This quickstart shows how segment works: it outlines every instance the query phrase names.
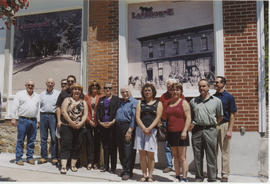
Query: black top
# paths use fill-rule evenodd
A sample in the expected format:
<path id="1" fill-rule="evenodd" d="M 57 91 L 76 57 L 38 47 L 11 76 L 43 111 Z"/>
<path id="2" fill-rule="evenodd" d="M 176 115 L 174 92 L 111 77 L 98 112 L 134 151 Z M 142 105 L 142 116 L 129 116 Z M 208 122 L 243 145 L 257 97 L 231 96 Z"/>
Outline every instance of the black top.
<path id="1" fill-rule="evenodd" d="M 109 111 L 108 113 L 110 117 L 109 121 L 111 121 L 116 117 L 116 113 L 120 102 L 120 99 L 116 96 L 113 95 L 110 101 L 109 107 Z M 96 115 L 97 120 L 101 121 L 101 123 L 105 114 L 104 99 L 107 97 L 105 96 L 101 98 L 100 98 L 98 103 Z"/>
<path id="2" fill-rule="evenodd" d="M 141 113 L 140 118 L 146 128 L 150 126 L 153 122 L 155 120 L 157 111 L 158 103 L 159 102 L 157 99 L 155 103 L 151 105 L 147 105 L 146 101 L 141 101 Z"/>
<path id="3" fill-rule="evenodd" d="M 71 90 L 69 88 L 67 89 L 63 91 L 62 90 L 58 97 L 56 104 L 57 108 L 58 106 L 60 109 L 63 102 L 66 97 L 71 97 Z"/>

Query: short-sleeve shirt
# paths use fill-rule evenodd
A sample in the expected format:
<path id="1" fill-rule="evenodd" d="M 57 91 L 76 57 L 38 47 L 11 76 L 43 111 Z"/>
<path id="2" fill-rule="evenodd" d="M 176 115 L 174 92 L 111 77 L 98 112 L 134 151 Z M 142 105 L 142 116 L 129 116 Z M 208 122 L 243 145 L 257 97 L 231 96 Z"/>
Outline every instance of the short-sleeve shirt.
<path id="1" fill-rule="evenodd" d="M 221 100 L 214 96 L 210 96 L 208 99 L 204 100 L 199 96 L 194 98 L 190 101 L 190 103 L 192 114 L 192 123 L 195 125 L 203 126 L 216 125 L 217 123 L 217 117 L 222 116 L 223 116 L 223 109 Z"/>
<path id="2" fill-rule="evenodd" d="M 229 93 L 225 90 L 221 93 L 217 93 L 213 96 L 215 96 L 221 100 L 222 102 L 223 108 L 223 112 L 224 114 L 223 119 L 221 123 L 229 122 L 230 120 L 230 114 L 236 112 L 237 112 L 237 106 L 236 106 L 234 97 Z"/>

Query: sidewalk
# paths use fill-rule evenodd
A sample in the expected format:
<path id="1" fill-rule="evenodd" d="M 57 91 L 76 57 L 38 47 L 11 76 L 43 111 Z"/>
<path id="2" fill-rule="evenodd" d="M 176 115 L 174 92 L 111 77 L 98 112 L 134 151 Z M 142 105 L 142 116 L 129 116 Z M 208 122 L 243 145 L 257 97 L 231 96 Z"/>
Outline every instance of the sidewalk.
<path id="1" fill-rule="evenodd" d="M 33 166 L 27 163 L 23 166 L 16 165 L 14 160 L 15 156 L 14 154 L 6 153 L 0 153 L 0 181 L 5 181 L 30 182 L 118 182 L 122 181 L 120 177 L 115 174 L 111 174 L 107 172 L 103 173 L 98 170 L 94 170 L 88 171 L 85 167 L 79 168 L 78 172 L 74 173 L 69 170 L 66 175 L 61 175 L 57 167 L 52 165 L 51 163 L 47 163 L 40 165 L 37 164 Z M 239 175 L 230 175 L 229 182 L 259 183 L 266 182 L 266 179 L 253 176 Z M 156 181 L 163 182 L 172 182 L 176 173 L 172 172 L 165 174 L 159 169 L 155 169 L 153 177 Z M 135 182 L 141 178 L 141 172 L 138 165 L 134 171 L 134 177 L 126 182 Z M 195 176 L 188 172 L 188 177 L 191 182 L 193 181 L 194 177 Z M 121 171 L 121 166 L 119 163 L 117 166 L 117 173 L 119 174 Z"/>

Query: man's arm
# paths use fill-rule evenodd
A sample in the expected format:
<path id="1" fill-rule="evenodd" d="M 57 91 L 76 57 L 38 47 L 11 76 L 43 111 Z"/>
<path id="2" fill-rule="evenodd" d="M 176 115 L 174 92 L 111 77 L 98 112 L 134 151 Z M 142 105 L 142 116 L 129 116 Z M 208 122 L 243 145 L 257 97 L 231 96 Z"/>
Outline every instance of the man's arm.
<path id="1" fill-rule="evenodd" d="M 227 131 L 226 136 L 227 138 L 231 138 L 232 136 L 232 132 L 235 120 L 235 113 L 231 113 L 230 116 L 229 126 Z"/>

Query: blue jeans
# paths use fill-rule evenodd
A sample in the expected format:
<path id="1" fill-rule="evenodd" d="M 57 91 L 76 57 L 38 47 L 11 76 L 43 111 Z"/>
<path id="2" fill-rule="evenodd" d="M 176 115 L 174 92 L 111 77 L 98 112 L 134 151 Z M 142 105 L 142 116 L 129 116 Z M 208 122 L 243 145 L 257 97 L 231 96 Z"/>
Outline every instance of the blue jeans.
<path id="1" fill-rule="evenodd" d="M 51 142 L 51 158 L 54 159 L 56 158 L 56 118 L 55 114 L 45 114 L 41 113 L 40 116 L 40 128 L 41 146 L 41 157 L 47 159 L 48 157 L 47 141 L 48 139 L 48 128 L 50 132 Z"/>
<path id="2" fill-rule="evenodd" d="M 172 158 L 173 158 L 171 150 L 169 146 L 168 145 L 168 141 L 166 140 L 164 144 L 165 156 L 168 169 L 169 168 L 173 168 Z M 164 121 L 162 122 L 163 126 L 166 126 L 166 121 Z"/>
<path id="3" fill-rule="evenodd" d="M 23 153 L 24 147 L 24 142 L 26 135 L 27 137 L 27 150 L 26 157 L 27 155 L 27 160 L 29 160 L 33 159 L 34 149 L 36 137 L 37 129 L 36 120 L 31 120 L 27 119 L 19 118 L 17 126 L 17 135 L 16 154 L 16 161 L 22 160 Z"/>

